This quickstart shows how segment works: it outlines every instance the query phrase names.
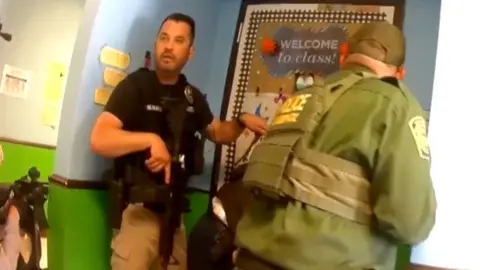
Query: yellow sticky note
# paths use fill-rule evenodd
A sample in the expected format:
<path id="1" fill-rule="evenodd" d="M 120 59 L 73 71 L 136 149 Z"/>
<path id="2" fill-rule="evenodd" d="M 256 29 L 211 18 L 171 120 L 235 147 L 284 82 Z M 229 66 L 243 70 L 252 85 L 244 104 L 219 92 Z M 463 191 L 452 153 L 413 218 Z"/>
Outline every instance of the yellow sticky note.
<path id="1" fill-rule="evenodd" d="M 105 65 L 117 68 L 123 70 L 127 69 L 130 64 L 131 59 L 129 54 L 126 53 L 108 46 L 105 46 L 101 49 L 100 54 L 100 62 Z"/>
<path id="2" fill-rule="evenodd" d="M 116 87 L 118 83 L 122 81 L 127 75 L 125 72 L 119 71 L 109 67 L 106 67 L 104 71 L 103 78 L 104 76 L 104 84 L 112 87 Z"/>
<path id="3" fill-rule="evenodd" d="M 58 63 L 54 62 L 55 63 L 50 63 L 47 69 L 47 75 L 44 92 L 44 102 L 55 103 L 61 104 L 62 99 L 63 95 L 63 90 L 66 77 L 66 73 L 67 69 L 66 65 L 62 63 Z"/>
<path id="4" fill-rule="evenodd" d="M 53 104 L 45 103 L 43 104 L 41 120 L 43 125 L 48 126 L 54 128 L 58 125 L 60 111 L 59 104 Z"/>
<path id="5" fill-rule="evenodd" d="M 107 103 L 113 90 L 109 88 L 99 88 L 95 90 L 95 93 L 94 102 L 99 105 L 105 106 Z"/>

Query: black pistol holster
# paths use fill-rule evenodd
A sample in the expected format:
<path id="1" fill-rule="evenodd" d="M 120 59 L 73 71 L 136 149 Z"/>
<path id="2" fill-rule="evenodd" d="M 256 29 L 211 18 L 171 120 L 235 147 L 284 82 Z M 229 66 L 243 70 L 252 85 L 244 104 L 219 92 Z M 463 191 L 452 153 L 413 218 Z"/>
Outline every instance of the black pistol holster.
<path id="1" fill-rule="evenodd" d="M 117 179 L 114 175 L 114 169 L 109 169 L 102 175 L 102 180 L 108 183 L 109 190 L 108 194 L 109 198 L 109 210 L 111 225 L 112 229 L 120 229 L 123 211 L 126 207 L 128 203 L 127 189 L 123 180 L 121 179 Z"/>

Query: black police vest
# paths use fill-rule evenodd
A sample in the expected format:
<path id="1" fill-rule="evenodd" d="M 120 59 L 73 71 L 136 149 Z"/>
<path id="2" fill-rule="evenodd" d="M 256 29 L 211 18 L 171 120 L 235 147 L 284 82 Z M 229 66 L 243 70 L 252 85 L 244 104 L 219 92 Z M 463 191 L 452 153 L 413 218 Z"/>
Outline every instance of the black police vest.
<path id="1" fill-rule="evenodd" d="M 185 168 L 189 175 L 200 174 L 203 167 L 203 147 L 204 139 L 199 139 L 197 132 L 195 117 L 193 88 L 188 83 L 183 75 L 172 91 L 165 91 L 159 83 L 154 72 L 144 68 L 142 68 L 128 75 L 128 80 L 137 87 L 138 95 L 141 105 L 138 110 L 137 121 L 127 128 L 129 131 L 154 133 L 159 135 L 165 142 L 170 153 L 173 155 L 175 151 L 174 146 L 175 142 L 179 144 L 179 154 L 184 154 Z M 148 159 L 149 150 L 144 152 L 134 153 L 118 159 L 115 162 L 116 177 L 123 178 L 129 178 L 125 175 L 125 167 L 128 166 L 135 168 L 134 176 L 130 176 L 136 184 L 140 184 L 163 183 L 163 173 L 155 174 L 150 173 L 144 164 L 144 160 Z M 182 121 L 182 130 L 179 137 L 172 129 L 172 124 L 177 124 Z M 199 156 L 202 160 L 198 162 Z M 182 111 L 178 110 L 182 107 Z"/>

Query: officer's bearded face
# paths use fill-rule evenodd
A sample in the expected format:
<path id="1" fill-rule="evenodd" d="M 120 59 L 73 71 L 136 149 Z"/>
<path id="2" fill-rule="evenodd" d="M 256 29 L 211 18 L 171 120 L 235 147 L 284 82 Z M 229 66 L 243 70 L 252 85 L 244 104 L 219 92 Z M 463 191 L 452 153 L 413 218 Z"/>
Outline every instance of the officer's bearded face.
<path id="1" fill-rule="evenodd" d="M 179 71 L 184 67 L 187 62 L 193 55 L 192 35 L 190 26 L 186 23 L 172 20 L 167 20 L 161 28 L 155 43 L 155 57 L 157 69 L 168 71 Z"/>

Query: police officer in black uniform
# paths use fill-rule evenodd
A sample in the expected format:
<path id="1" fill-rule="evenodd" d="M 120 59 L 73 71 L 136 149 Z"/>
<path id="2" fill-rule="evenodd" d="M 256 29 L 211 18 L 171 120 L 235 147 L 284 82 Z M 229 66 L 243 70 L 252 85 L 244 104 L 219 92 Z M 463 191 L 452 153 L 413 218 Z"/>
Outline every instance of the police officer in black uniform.
<path id="1" fill-rule="evenodd" d="M 163 21 L 155 41 L 155 71 L 141 69 L 132 73 L 115 88 L 104 110 L 97 119 L 91 134 L 91 149 L 104 157 L 115 158 L 114 178 L 132 181 L 135 188 L 148 190 L 144 195 L 157 193 L 149 191 L 154 187 L 175 182 L 175 176 L 171 174 L 172 162 L 182 162 L 188 175 L 195 174 L 195 147 L 192 143 L 198 134 L 205 134 L 207 138 L 216 143 L 226 144 L 235 141 L 245 128 L 260 134 L 265 134 L 267 127 L 264 120 L 251 114 L 243 114 L 239 117 L 230 121 L 221 121 L 214 118 L 205 98 L 198 89 L 189 83 L 181 71 L 188 60 L 193 57 L 194 51 L 195 24 L 192 18 L 184 14 L 176 13 L 170 15 Z M 164 264 L 159 256 L 159 242 L 161 238 L 162 213 L 158 203 L 142 202 L 130 198 L 130 202 L 122 214 L 119 234 L 112 241 L 113 252 L 111 262 L 113 270 L 142 270 L 161 269 Z M 181 225 L 175 236 L 173 255 L 176 264 L 175 269 L 185 269 L 186 239 Z M 176 135 L 174 126 L 178 126 L 179 122 L 183 125 L 181 136 Z M 172 151 L 181 154 L 172 158 Z M 175 147 L 177 140 L 181 141 L 177 150 Z M 186 104 L 185 109 L 181 110 L 182 104 Z"/>

